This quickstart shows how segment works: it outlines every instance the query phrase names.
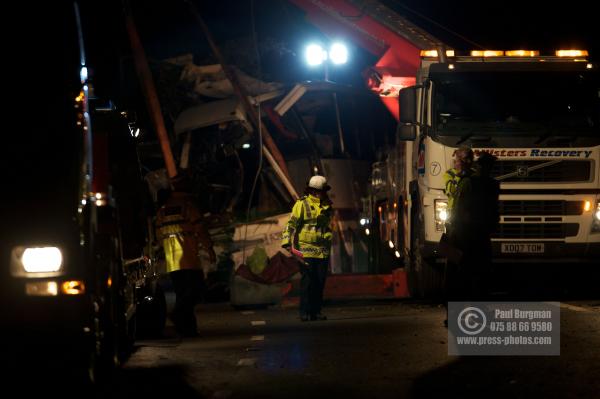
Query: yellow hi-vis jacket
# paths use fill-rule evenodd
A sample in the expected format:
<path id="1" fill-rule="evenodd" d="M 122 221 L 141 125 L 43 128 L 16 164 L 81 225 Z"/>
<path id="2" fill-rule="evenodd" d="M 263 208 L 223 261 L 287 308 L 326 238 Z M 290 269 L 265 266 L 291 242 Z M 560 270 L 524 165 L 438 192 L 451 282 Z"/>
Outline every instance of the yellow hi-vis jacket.
<path id="1" fill-rule="evenodd" d="M 200 269 L 199 244 L 203 245 L 206 249 L 212 248 L 212 241 L 199 212 L 188 194 L 180 192 L 173 192 L 165 204 L 158 210 L 156 221 L 157 239 L 162 241 L 165 257 L 167 272 L 171 272 L 183 269 Z"/>
<path id="2" fill-rule="evenodd" d="M 444 192 L 448 197 L 448 204 L 447 209 L 449 213 L 453 207 L 456 201 L 458 186 L 461 180 L 464 176 L 473 174 L 475 172 L 473 170 L 469 170 L 466 174 L 460 174 L 456 168 L 452 168 L 447 170 L 443 176 L 444 184 Z"/>
<path id="3" fill-rule="evenodd" d="M 292 210 L 290 218 L 282 234 L 282 246 L 294 245 L 292 246 L 301 252 L 305 258 L 317 258 L 324 259 L 330 256 L 332 236 L 331 224 L 332 212 L 331 204 L 327 201 L 322 201 L 318 198 L 311 195 L 307 195 L 297 200 Z"/>
<path id="4" fill-rule="evenodd" d="M 458 184 L 461 178 L 457 169 L 453 168 L 447 170 L 443 176 L 444 184 L 444 192 L 448 197 L 448 203 L 447 210 L 449 211 L 453 208 L 454 202 L 456 196 Z"/>

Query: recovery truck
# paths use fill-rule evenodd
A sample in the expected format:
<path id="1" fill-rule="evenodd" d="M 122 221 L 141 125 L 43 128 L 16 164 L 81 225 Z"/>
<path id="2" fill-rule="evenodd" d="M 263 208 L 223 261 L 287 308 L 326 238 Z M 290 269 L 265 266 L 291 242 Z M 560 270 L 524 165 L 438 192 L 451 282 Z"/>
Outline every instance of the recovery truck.
<path id="1" fill-rule="evenodd" d="M 373 167 L 373 206 L 368 212 L 378 228 L 380 237 L 397 254 L 405 258 L 409 289 L 412 295 L 425 296 L 440 294 L 443 268 L 435 267 L 444 261 L 438 251 L 438 243 L 449 215 L 443 180 L 444 172 L 452 167 L 454 151 L 461 146 L 473 147 L 475 157 L 485 151 L 497 157 L 492 176 L 501 182 L 499 228 L 492 237 L 495 263 L 559 262 L 564 263 L 598 263 L 600 258 L 600 84 L 597 66 L 587 61 L 588 52 L 581 50 L 557 51 L 555 55 L 543 56 L 537 51 L 474 51 L 464 57 L 451 50 L 422 51 L 422 60 L 416 76 L 416 85 L 399 90 L 400 122 L 398 126 L 396 144 L 387 149 L 387 160 Z"/>
<path id="2" fill-rule="evenodd" d="M 363 199 L 363 213 L 360 220 L 363 230 L 371 238 L 369 270 L 386 270 L 391 262 L 409 288 L 403 295 L 428 296 L 439 294 L 441 290 L 443 263 L 437 249 L 447 216 L 447 200 L 443 192 L 442 176 L 452 165 L 452 154 L 461 145 L 471 146 L 476 155 L 486 150 L 499 158 L 493 175 L 501 182 L 500 227 L 493 239 L 495 262 L 572 262 L 597 263 L 600 258 L 600 124 L 599 120 L 600 104 L 597 66 L 589 62 L 587 51 L 561 50 L 552 55 L 541 55 L 536 51 L 478 51 L 462 54 L 377 0 L 290 0 L 306 13 L 306 18 L 330 38 L 345 37 L 376 57 L 374 64 L 363 72 L 367 84 L 399 122 L 395 143 L 383 149 L 379 160 L 371 166 L 371 195 Z"/>
<path id="3" fill-rule="evenodd" d="M 99 382 L 127 357 L 135 340 L 137 321 L 147 328 L 164 326 L 164 298 L 157 288 L 149 247 L 144 185 L 140 172 L 133 133 L 135 129 L 111 103 L 96 98 L 86 62 L 79 6 L 71 4 L 58 19 L 42 17 L 40 27 L 63 21 L 64 25 L 46 36 L 38 50 L 23 54 L 23 74 L 26 78 L 11 98 L 15 111 L 12 117 L 22 123 L 21 129 L 12 131 L 5 143 L 8 150 L 1 161 L 6 162 L 4 182 L 0 247 L 0 301 L 3 310 L 0 319 L 4 359 L 24 368 L 16 377 L 29 378 L 35 373 L 37 383 L 58 370 L 73 370 L 84 380 Z M 40 81 L 32 78 L 37 72 L 37 61 L 45 56 L 59 58 L 49 69 L 43 105 L 34 104 L 41 96 L 30 97 L 39 90 Z M 137 320 L 138 311 L 143 309 L 146 320 Z"/>

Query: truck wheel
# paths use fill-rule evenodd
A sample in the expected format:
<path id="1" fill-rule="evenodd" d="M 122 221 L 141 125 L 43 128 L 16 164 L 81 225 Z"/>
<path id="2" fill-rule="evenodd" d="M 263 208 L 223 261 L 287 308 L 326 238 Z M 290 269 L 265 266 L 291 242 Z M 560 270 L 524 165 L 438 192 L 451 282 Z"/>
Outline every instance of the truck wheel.
<path id="1" fill-rule="evenodd" d="M 419 281 L 419 276 L 416 270 L 416 264 L 413 253 L 414 251 L 414 241 L 411 246 L 410 256 L 406 258 L 405 262 L 405 266 L 407 273 L 407 281 L 409 293 L 412 298 L 420 298 Z"/>
<path id="2" fill-rule="evenodd" d="M 114 372 L 120 363 L 120 356 L 123 346 L 122 339 L 126 328 L 123 322 L 125 318 L 123 297 L 120 291 L 121 264 L 119 258 L 119 242 L 114 237 L 100 233 L 96 237 L 96 252 L 99 256 L 98 270 L 105 270 L 112 283 L 109 287 L 105 287 L 93 296 L 92 307 L 91 340 L 87 364 L 89 379 L 94 385 L 103 385 L 110 381 Z"/>
<path id="3" fill-rule="evenodd" d="M 160 337 L 166 324 L 167 314 L 167 306 L 164 292 L 157 282 L 147 282 L 147 286 L 141 288 L 137 294 L 137 310 L 136 314 L 137 324 L 137 332 L 139 337 L 147 338 Z"/>
<path id="4" fill-rule="evenodd" d="M 412 218 L 413 224 L 411 231 L 411 245 L 409 266 L 407 271 L 408 277 L 409 290 L 412 296 L 417 298 L 440 299 L 443 293 L 443 268 L 439 267 L 430 260 L 423 256 L 424 238 L 424 231 L 415 211 Z"/>
<path id="5" fill-rule="evenodd" d="M 137 329 L 137 314 L 134 313 L 129 320 L 126 319 L 124 310 L 123 310 L 117 332 L 119 341 L 118 344 L 118 365 L 123 364 L 128 359 L 134 348 Z"/>
<path id="6" fill-rule="evenodd" d="M 419 276 L 419 281 L 420 297 L 435 300 L 441 300 L 443 295 L 443 289 L 444 275 L 443 268 L 440 264 L 439 266 L 432 261 L 424 258 L 421 251 L 417 250 L 415 255 L 415 268 Z M 417 239 L 417 248 L 419 248 L 419 242 Z"/>
<path id="7" fill-rule="evenodd" d="M 97 300 L 94 304 L 95 309 L 92 326 L 90 345 L 87 355 L 87 363 L 88 377 L 90 382 L 95 385 L 101 385 L 109 382 L 118 363 L 118 351 L 115 338 L 112 332 L 113 328 L 107 324 L 106 316 Z"/>

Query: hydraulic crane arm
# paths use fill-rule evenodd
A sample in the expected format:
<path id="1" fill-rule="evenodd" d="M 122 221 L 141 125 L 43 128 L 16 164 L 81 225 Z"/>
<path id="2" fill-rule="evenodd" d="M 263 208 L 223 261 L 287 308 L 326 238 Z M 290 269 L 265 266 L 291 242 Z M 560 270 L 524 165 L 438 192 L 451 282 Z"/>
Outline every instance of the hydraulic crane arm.
<path id="1" fill-rule="evenodd" d="M 426 49 L 435 49 L 447 47 L 444 43 L 376 0 L 289 0 L 306 12 L 306 18 L 328 36 L 349 38 L 360 47 L 379 57 L 375 65 L 363 73 L 369 87 L 379 94 L 388 109 L 398 119 L 397 93 L 402 88 L 415 84 L 415 77 L 420 64 L 420 51 Z"/>

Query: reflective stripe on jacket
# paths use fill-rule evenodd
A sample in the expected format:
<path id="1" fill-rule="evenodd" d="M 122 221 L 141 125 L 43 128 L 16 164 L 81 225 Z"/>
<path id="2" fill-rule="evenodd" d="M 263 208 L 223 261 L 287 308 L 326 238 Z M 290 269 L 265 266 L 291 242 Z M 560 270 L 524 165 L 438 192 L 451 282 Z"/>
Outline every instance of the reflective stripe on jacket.
<path id="1" fill-rule="evenodd" d="M 458 184 L 461 178 L 457 169 L 453 168 L 447 170 L 443 176 L 444 184 L 444 192 L 448 198 L 448 206 L 447 208 L 449 212 L 453 208 L 457 190 Z"/>
<path id="2" fill-rule="evenodd" d="M 201 220 L 201 215 L 191 200 L 190 196 L 184 193 L 173 192 L 165 204 L 157 213 L 156 225 L 157 231 L 157 239 L 162 241 L 165 257 L 167 272 L 183 269 L 200 269 L 200 263 L 198 254 L 200 243 L 206 248 L 212 247 L 212 242 L 209 234 Z"/>
<path id="3" fill-rule="evenodd" d="M 447 208 L 449 213 L 455 205 L 457 194 L 459 184 L 463 177 L 472 175 L 475 171 L 472 169 L 467 170 L 461 174 L 456 168 L 452 168 L 447 170 L 443 176 L 444 186 L 444 192 L 448 197 L 448 206 Z"/>
<path id="4" fill-rule="evenodd" d="M 288 222 L 282 234 L 282 246 L 292 245 L 302 253 L 305 258 L 328 258 L 330 254 L 332 236 L 331 223 L 332 209 L 330 204 L 322 204 L 320 199 L 311 195 L 308 195 L 297 200 L 293 208 Z"/>

